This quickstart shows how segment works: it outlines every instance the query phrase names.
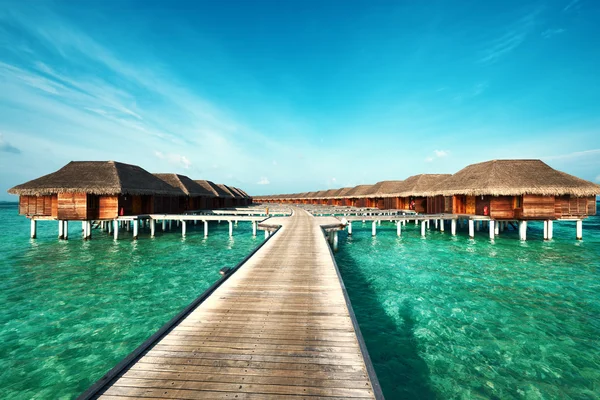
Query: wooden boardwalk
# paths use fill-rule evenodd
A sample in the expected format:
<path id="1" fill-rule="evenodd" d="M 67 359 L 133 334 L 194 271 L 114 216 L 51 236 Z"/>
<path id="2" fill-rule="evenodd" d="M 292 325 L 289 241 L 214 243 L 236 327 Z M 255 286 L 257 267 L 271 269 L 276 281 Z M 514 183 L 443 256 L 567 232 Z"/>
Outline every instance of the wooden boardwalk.
<path id="1" fill-rule="evenodd" d="M 337 220 L 330 218 L 315 218 L 298 208 L 292 217 L 270 219 L 269 224 L 283 227 L 240 268 L 191 313 L 104 387 L 88 397 L 111 399 L 155 398 L 214 399 L 314 399 L 383 398 L 359 331 L 355 330 L 356 322 L 329 248 L 320 226 Z"/>

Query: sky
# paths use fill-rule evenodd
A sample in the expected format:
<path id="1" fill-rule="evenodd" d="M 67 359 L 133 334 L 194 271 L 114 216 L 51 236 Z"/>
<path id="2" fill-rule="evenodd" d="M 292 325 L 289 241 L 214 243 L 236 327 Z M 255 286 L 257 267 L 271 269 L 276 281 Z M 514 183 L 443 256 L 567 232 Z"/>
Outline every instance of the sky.
<path id="1" fill-rule="evenodd" d="M 454 173 L 469 164 L 493 159 L 540 158 L 555 168 L 600 183 L 600 27 L 600 2 L 595 0 L 511 1 L 328 1 L 322 0 L 244 1 L 14 1 L 0 0 L 0 200 L 15 200 L 6 189 L 56 170 L 72 160 L 114 160 L 138 165 L 151 172 L 172 172 L 240 187 L 253 195 L 302 192 L 402 179 L 418 173 Z"/>

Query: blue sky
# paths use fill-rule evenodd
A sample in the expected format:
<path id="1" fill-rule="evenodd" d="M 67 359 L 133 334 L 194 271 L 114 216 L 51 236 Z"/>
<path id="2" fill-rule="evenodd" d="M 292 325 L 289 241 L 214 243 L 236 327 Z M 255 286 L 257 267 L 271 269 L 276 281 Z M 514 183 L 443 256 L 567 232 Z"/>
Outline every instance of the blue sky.
<path id="1" fill-rule="evenodd" d="M 27 2 L 3 0 L 0 9 L 0 201 L 13 198 L 5 193 L 9 187 L 53 171 L 71 160 L 115 160 L 137 164 L 152 172 L 174 172 L 242 187 L 254 195 L 333 188 L 406 177 L 418 173 L 452 173 L 471 163 L 497 158 L 540 158 L 556 168 L 593 181 L 600 181 L 600 23 L 600 2 L 589 0 L 533 1 L 405 1 L 212 1 L 166 2 L 144 1 Z"/>

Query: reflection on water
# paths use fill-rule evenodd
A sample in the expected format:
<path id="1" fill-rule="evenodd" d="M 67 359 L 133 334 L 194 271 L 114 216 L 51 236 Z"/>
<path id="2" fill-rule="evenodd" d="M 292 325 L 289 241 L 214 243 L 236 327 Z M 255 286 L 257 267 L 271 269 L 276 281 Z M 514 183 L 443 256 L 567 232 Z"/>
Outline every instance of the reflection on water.
<path id="1" fill-rule="evenodd" d="M 140 229 L 139 240 L 133 242 L 130 231 L 120 230 L 120 240 L 115 241 L 106 233 L 94 229 L 92 241 L 82 241 L 80 224 L 69 223 L 69 241 L 57 241 L 57 224 L 52 221 L 38 223 L 38 240 L 29 240 L 29 221 L 17 215 L 17 206 L 0 205 L 0 302 L 2 306 L 0 317 L 0 398 L 14 399 L 75 397 L 112 367 L 220 277 L 218 270 L 224 266 L 234 266 L 262 241 L 261 237 L 252 238 L 251 224 L 240 222 L 234 230 L 235 240 L 228 239 L 228 225 L 210 224 L 208 239 L 204 237 L 203 225 L 189 226 L 186 238 L 182 238 L 179 229 L 164 234 L 158 226 L 156 238 L 150 239 L 149 230 Z"/>
<path id="2" fill-rule="evenodd" d="M 409 224 L 402 229 L 402 238 L 397 238 L 394 224 L 384 222 L 373 239 L 369 227 L 356 224 L 352 237 L 342 236 L 336 257 L 370 353 L 387 399 L 442 398 L 548 399 L 553 398 L 600 399 L 600 247 L 600 218 L 594 217 L 584 222 L 584 241 L 575 241 L 575 223 L 554 223 L 554 241 L 542 241 L 542 223 L 529 223 L 528 242 L 519 242 L 517 231 L 506 231 L 491 244 L 486 231 L 476 232 L 475 240 L 469 240 L 465 226 L 454 239 L 449 232 L 429 231 L 424 241 L 420 236 L 420 227 Z"/>

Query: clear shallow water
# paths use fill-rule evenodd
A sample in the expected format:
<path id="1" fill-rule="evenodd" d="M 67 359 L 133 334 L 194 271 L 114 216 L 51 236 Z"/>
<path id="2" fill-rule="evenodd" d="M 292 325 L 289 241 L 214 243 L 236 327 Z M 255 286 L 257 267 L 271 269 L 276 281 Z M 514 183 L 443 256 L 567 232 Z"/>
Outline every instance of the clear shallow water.
<path id="1" fill-rule="evenodd" d="M 394 224 L 384 222 L 375 238 L 371 238 L 371 224 L 354 223 L 352 237 L 342 234 L 336 258 L 382 387 L 387 399 L 600 399 L 600 217 L 592 217 L 584 222 L 584 241 L 575 241 L 575 223 L 554 223 L 554 241 L 542 241 L 542 223 L 529 223 L 528 242 L 520 242 L 516 231 L 505 232 L 491 244 L 486 231 L 477 232 L 475 240 L 469 240 L 465 227 L 454 238 L 447 232 L 429 231 L 425 240 L 420 238 L 420 228 L 408 224 L 401 238 L 397 238 Z"/>
<path id="2" fill-rule="evenodd" d="M 210 223 L 208 240 L 203 238 L 203 224 L 188 225 L 187 237 L 183 240 L 178 229 L 163 234 L 157 225 L 157 238 L 151 239 L 148 232 L 140 232 L 140 240 L 131 241 L 131 233 L 120 231 L 120 240 L 115 242 L 105 233 L 94 229 L 92 241 L 82 241 L 81 236 L 81 223 L 69 223 L 69 241 L 57 241 L 57 221 L 38 222 L 38 240 L 29 240 L 29 220 L 17 215 L 17 205 L 0 204 L 0 324 L 0 398 L 12 399 L 47 398 L 74 398 L 111 368 L 219 278 L 218 270 L 225 266 L 234 266 L 263 241 L 262 236 L 252 237 L 250 222 L 239 222 L 232 239 L 228 238 L 228 223 Z"/>

